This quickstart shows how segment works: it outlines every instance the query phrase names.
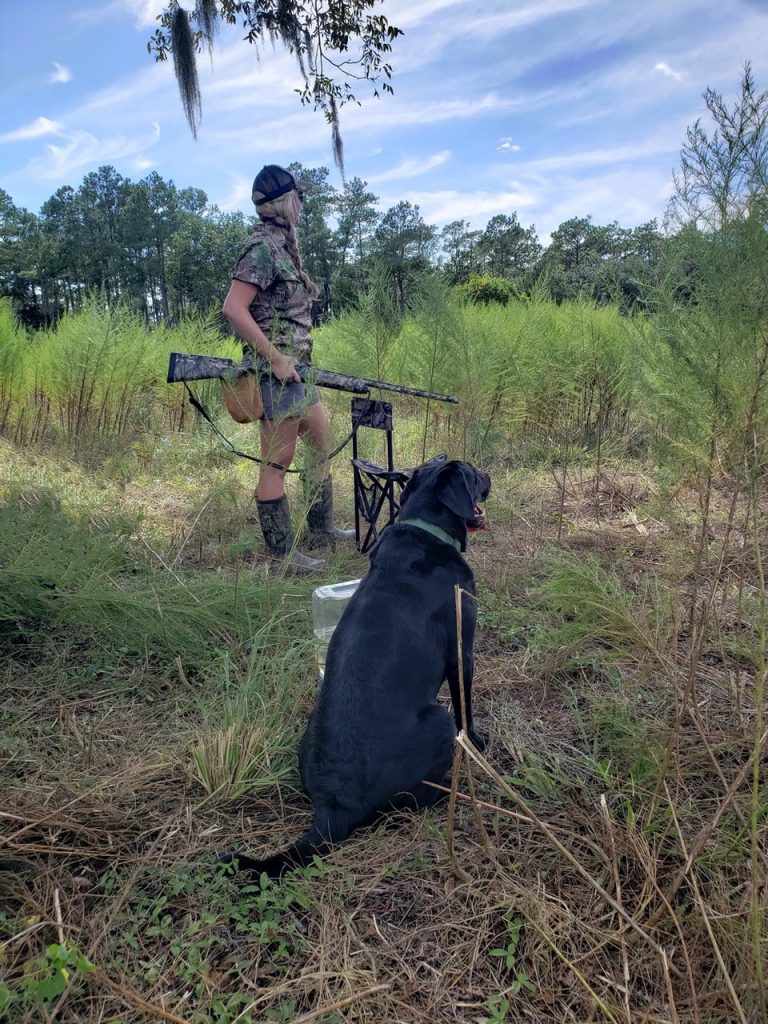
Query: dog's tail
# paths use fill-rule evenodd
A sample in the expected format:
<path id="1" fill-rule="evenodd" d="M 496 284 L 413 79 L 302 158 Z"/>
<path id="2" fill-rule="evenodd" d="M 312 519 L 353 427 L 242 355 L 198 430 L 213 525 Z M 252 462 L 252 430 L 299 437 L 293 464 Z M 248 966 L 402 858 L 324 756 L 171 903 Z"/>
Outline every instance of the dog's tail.
<path id="1" fill-rule="evenodd" d="M 344 822 L 328 817 L 326 821 L 326 827 L 321 829 L 315 820 L 308 830 L 284 851 L 263 859 L 256 859 L 240 853 L 228 853 L 219 860 L 224 864 L 234 863 L 238 871 L 247 871 L 258 877 L 265 873 L 271 879 L 279 879 L 285 871 L 310 864 L 315 856 L 324 856 L 333 846 L 347 838 L 353 829 Z"/>

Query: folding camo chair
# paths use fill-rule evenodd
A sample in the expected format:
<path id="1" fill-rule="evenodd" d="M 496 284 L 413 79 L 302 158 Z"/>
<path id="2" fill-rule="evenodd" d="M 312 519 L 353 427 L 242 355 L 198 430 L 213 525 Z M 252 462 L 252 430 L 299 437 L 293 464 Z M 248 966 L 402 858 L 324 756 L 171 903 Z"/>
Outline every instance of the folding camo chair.
<path id="1" fill-rule="evenodd" d="M 351 415 L 353 428 L 352 445 L 352 458 L 355 511 L 355 531 L 357 548 L 362 553 L 367 553 L 379 539 L 381 531 L 396 520 L 400 510 L 400 495 L 414 468 L 398 469 L 394 467 L 392 404 L 387 402 L 356 396 L 351 403 Z M 357 431 L 361 426 L 384 431 L 386 436 L 386 466 L 382 466 L 359 457 Z M 379 525 L 379 518 L 386 505 L 386 521 Z M 446 455 L 438 455 L 436 460 L 446 460 Z"/>

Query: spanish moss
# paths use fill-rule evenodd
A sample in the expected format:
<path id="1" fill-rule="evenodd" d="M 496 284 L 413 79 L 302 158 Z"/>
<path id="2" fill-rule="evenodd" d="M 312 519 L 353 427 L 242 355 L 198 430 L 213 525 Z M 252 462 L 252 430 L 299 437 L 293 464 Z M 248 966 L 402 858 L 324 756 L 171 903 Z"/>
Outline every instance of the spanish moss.
<path id="1" fill-rule="evenodd" d="M 300 34 L 301 27 L 299 21 L 294 12 L 294 4 L 289 0 L 277 0 L 275 12 L 275 22 L 278 34 L 293 48 L 298 51 L 302 46 Z"/>
<path id="2" fill-rule="evenodd" d="M 333 151 L 334 161 L 341 174 L 343 180 L 345 177 L 343 143 L 340 130 L 338 109 L 335 98 L 332 94 L 329 101 L 329 109 L 327 114 L 331 127 L 332 147 Z"/>
<path id="3" fill-rule="evenodd" d="M 182 104 L 189 125 L 193 135 L 196 139 L 201 116 L 201 97 L 196 62 L 194 37 L 187 12 L 181 6 L 176 6 L 171 13 L 170 28 L 175 73 L 179 86 Z M 209 0 L 202 0 L 204 5 Z"/>
<path id="4" fill-rule="evenodd" d="M 207 45 L 211 57 L 212 59 L 213 46 L 218 26 L 218 12 L 216 4 L 216 0 L 197 0 L 195 10 L 195 18 L 199 26 L 201 34 Z"/>

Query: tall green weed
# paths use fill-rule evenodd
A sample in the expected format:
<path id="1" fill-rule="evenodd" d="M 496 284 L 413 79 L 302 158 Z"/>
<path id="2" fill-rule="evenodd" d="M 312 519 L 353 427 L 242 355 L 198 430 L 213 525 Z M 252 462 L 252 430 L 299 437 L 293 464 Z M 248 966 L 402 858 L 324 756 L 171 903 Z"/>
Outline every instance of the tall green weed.
<path id="1" fill-rule="evenodd" d="M 168 666 L 178 659 L 191 670 L 205 671 L 233 650 L 249 644 L 266 621 L 277 638 L 274 610 L 280 603 L 274 584 L 247 572 L 230 578 L 167 571 L 145 558 L 131 540 L 137 525 L 128 519 L 107 521 L 65 513 L 51 494 L 20 495 L 0 506 L 0 649 L 12 650 L 15 644 L 37 645 L 54 634 L 87 648 L 109 650 Z"/>
<path id="2" fill-rule="evenodd" d="M 10 299 L 0 299 L 0 434 L 4 434 L 16 425 L 20 409 L 24 404 L 28 396 L 29 382 L 29 354 L 30 348 L 26 333 L 19 326 L 13 314 Z"/>
<path id="3" fill-rule="evenodd" d="M 768 241 L 759 218 L 748 218 L 740 224 L 731 225 L 727 234 L 705 235 L 691 228 L 681 234 L 664 284 L 655 297 L 656 312 L 652 322 L 658 343 L 649 347 L 643 370 L 643 385 L 655 418 L 657 446 L 661 458 L 685 471 L 706 475 L 724 470 L 746 484 L 745 469 L 750 465 L 747 475 L 762 474 L 768 464 L 768 380 L 765 287 L 768 276 Z"/>
<path id="4" fill-rule="evenodd" d="M 436 277 L 427 280 L 405 317 L 396 316 L 383 299 L 387 288 L 370 288 L 356 308 L 315 331 L 315 362 L 327 368 L 457 395 L 460 404 L 451 406 L 380 394 L 397 406 L 398 436 L 408 449 L 407 462 L 444 450 L 479 462 L 526 463 L 601 456 L 603 452 L 642 454 L 651 435 L 663 460 L 697 467 L 715 457 L 734 464 L 749 415 L 763 432 L 767 413 L 760 364 L 762 329 L 761 272 L 752 258 L 759 241 L 745 235 L 733 274 L 724 277 L 715 252 L 697 256 L 696 301 L 682 301 L 679 281 L 691 256 L 681 244 L 678 265 L 669 271 L 669 285 L 654 298 L 652 316 L 626 317 L 615 306 L 598 307 L 584 300 L 558 304 L 539 292 L 506 303 L 474 304 Z M 184 351 L 240 357 L 239 343 L 223 335 L 215 318 L 192 318 L 150 331 L 133 313 L 90 303 L 78 315 L 63 317 L 55 329 L 28 337 L 15 326 L 7 304 L 0 312 L 0 431 L 20 443 L 59 439 L 76 442 L 80 450 L 97 441 L 197 429 L 198 423 L 181 386 L 165 382 L 170 351 Z M 222 415 L 216 381 L 194 385 L 214 415 Z"/>
<path id="5" fill-rule="evenodd" d="M 0 432 L 21 443 L 58 439 L 77 442 L 79 449 L 97 439 L 131 437 L 153 431 L 162 432 L 181 429 L 189 420 L 183 388 L 166 384 L 169 354 L 174 350 L 240 356 L 240 347 L 222 336 L 214 320 L 193 316 L 177 325 L 150 331 L 140 317 L 123 307 L 106 308 L 94 298 L 79 313 L 62 317 L 55 327 L 27 338 L 15 325 L 6 304 L 0 312 Z"/>
<path id="6" fill-rule="evenodd" d="M 436 278 L 426 284 L 387 349 L 386 367 L 397 383 L 455 394 L 461 399 L 458 407 L 407 407 L 423 418 L 422 437 L 444 436 L 453 452 L 482 461 L 506 456 L 517 438 L 525 439 L 542 451 L 554 445 L 594 446 L 609 438 L 622 442 L 633 429 L 644 430 L 647 419 L 641 403 L 633 403 L 637 353 L 627 323 L 615 307 L 598 308 L 585 301 L 558 305 L 539 293 L 504 304 L 469 304 L 458 290 L 450 290 Z M 317 332 L 317 359 L 321 364 L 332 363 L 335 369 L 371 376 L 373 367 L 364 357 L 376 347 L 359 312 L 342 316 Z"/>

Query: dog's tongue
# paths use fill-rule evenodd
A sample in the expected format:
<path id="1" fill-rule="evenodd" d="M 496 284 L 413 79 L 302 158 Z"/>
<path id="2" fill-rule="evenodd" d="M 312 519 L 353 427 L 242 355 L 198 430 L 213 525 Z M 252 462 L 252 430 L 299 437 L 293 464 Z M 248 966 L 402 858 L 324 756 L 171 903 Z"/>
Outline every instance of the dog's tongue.
<path id="1" fill-rule="evenodd" d="M 474 519 L 467 523 L 468 532 L 477 532 L 487 528 L 487 522 L 484 509 L 480 505 L 475 505 L 474 513 L 475 511 Z"/>

